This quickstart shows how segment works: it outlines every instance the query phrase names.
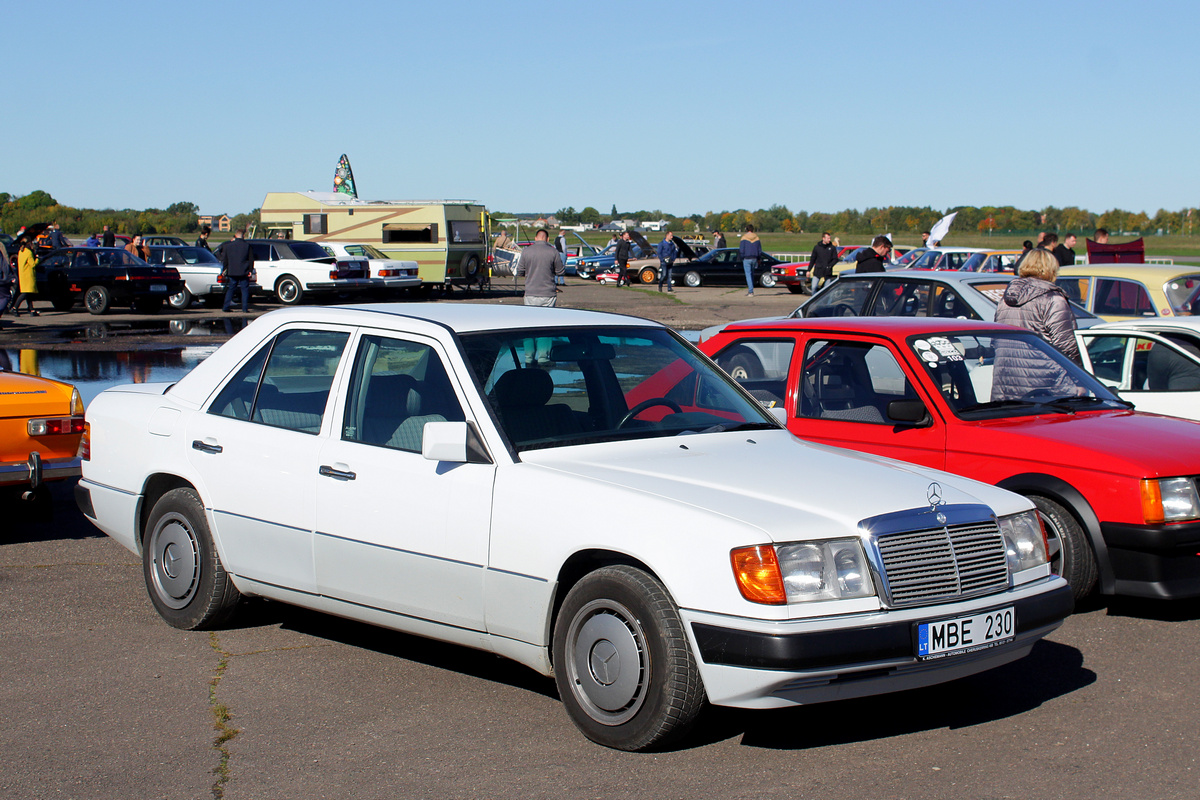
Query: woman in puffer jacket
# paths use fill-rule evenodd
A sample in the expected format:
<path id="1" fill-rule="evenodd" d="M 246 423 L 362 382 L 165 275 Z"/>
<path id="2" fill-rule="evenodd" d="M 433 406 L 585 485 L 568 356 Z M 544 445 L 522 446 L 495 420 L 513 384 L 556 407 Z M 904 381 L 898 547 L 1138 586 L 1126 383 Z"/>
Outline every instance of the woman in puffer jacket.
<path id="1" fill-rule="evenodd" d="M 1030 252 L 1021 264 L 1018 278 L 1009 284 L 995 313 L 996 322 L 1024 328 L 1034 332 L 1076 363 L 1082 363 L 1074 332 L 1076 328 L 1076 319 L 1065 292 L 1054 283 L 1058 270 L 1058 262 L 1051 252 L 1039 249 Z"/>

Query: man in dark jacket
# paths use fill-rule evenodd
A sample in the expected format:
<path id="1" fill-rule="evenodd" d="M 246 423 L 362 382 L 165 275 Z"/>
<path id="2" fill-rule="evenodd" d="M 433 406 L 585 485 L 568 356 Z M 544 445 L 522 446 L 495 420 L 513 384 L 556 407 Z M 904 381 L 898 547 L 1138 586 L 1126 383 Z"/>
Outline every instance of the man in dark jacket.
<path id="1" fill-rule="evenodd" d="M 618 277 L 617 286 L 630 285 L 627 273 L 628 262 L 632 251 L 632 243 L 630 235 L 626 230 L 622 235 L 617 244 L 615 254 Z"/>
<path id="2" fill-rule="evenodd" d="M 208 226 L 203 226 L 200 231 L 199 236 L 196 241 L 194 246 L 211 251 L 208 241 L 211 232 L 211 228 Z"/>
<path id="3" fill-rule="evenodd" d="M 107 248 L 115 247 L 115 234 L 108 225 L 103 225 L 103 232 L 101 238 L 101 246 Z"/>
<path id="4" fill-rule="evenodd" d="M 1053 254 L 1057 260 L 1060 267 L 1074 265 L 1076 258 L 1076 253 L 1073 248 L 1077 241 L 1077 237 L 1073 233 L 1068 233 L 1062 243 L 1053 248 Z"/>
<path id="5" fill-rule="evenodd" d="M 244 238 L 244 230 L 240 229 L 235 232 L 233 239 L 227 242 L 219 249 L 220 259 L 226 275 L 227 287 L 223 304 L 223 312 L 230 312 L 235 288 L 240 289 L 242 311 L 247 313 L 249 304 L 249 290 L 250 278 L 254 268 L 254 256 L 251 246 Z"/>
<path id="6" fill-rule="evenodd" d="M 838 247 L 832 240 L 830 232 L 826 231 L 822 235 L 820 242 L 815 245 L 810 256 L 809 271 L 811 293 L 815 294 L 833 274 L 833 267 L 837 263 Z"/>
<path id="7" fill-rule="evenodd" d="M 882 272 L 886 270 L 885 264 L 892 248 L 892 242 L 884 235 L 877 235 L 869 248 L 864 248 L 855 255 L 856 267 L 855 274 Z"/>

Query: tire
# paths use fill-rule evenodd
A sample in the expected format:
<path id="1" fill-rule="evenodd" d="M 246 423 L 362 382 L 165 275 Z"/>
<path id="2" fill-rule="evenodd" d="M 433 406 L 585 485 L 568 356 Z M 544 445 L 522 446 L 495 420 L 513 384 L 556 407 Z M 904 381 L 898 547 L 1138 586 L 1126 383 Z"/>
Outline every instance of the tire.
<path id="1" fill-rule="evenodd" d="M 202 304 L 207 308 L 212 309 L 221 308 L 223 304 L 223 299 L 224 295 L 220 293 L 214 294 L 205 294 L 202 300 Z"/>
<path id="2" fill-rule="evenodd" d="M 186 309 L 190 307 L 194 299 L 194 297 L 188 288 L 184 285 L 178 293 L 172 295 L 168 298 L 168 302 L 171 308 L 177 310 Z"/>
<path id="3" fill-rule="evenodd" d="M 160 311 L 164 303 L 162 298 L 151 297 L 135 298 L 131 303 L 131 310 L 140 314 L 155 314 Z"/>
<path id="4" fill-rule="evenodd" d="M 732 377 L 739 382 L 762 379 L 764 374 L 760 360 L 751 350 L 739 346 L 718 357 L 717 364 Z"/>
<path id="5" fill-rule="evenodd" d="M 592 741 L 620 750 L 641 751 L 682 737 L 693 727 L 705 701 L 705 692 L 678 611 L 660 583 L 643 571 L 627 566 L 612 566 L 588 574 L 571 589 L 557 615 L 553 643 L 553 663 L 559 694 L 573 723 Z"/>
<path id="6" fill-rule="evenodd" d="M 105 286 L 96 285 L 88 287 L 84 293 L 84 304 L 90 314 L 97 315 L 101 315 L 106 313 L 111 307 L 111 297 L 109 292 Z"/>
<path id="7" fill-rule="evenodd" d="M 284 275 L 278 279 L 275 285 L 275 293 L 279 301 L 285 305 L 295 305 L 301 302 L 304 294 L 304 290 L 299 280 L 293 276 L 289 275 Z"/>
<path id="8" fill-rule="evenodd" d="M 777 277 L 771 271 L 765 271 L 760 275 L 759 284 L 762 288 L 774 288 L 777 283 Z"/>
<path id="9" fill-rule="evenodd" d="M 688 287 L 695 288 L 700 286 L 702 281 L 700 274 L 695 271 L 688 271 L 684 276 L 684 282 Z"/>
<path id="10" fill-rule="evenodd" d="M 576 266 L 576 276 L 582 279 L 591 279 L 593 275 L 592 271 L 586 267 Z"/>
<path id="11" fill-rule="evenodd" d="M 803 293 L 803 287 L 798 285 L 794 285 L 788 284 L 787 288 L 791 293 L 795 294 L 799 294 Z"/>
<path id="12" fill-rule="evenodd" d="M 647 266 L 640 271 L 638 277 L 640 283 L 649 285 L 657 282 L 658 278 L 658 273 L 653 267 Z"/>
<path id="13" fill-rule="evenodd" d="M 71 310 L 74 306 L 76 301 L 74 297 L 56 297 L 51 300 L 52 307 L 57 311 L 66 312 Z"/>
<path id="14" fill-rule="evenodd" d="M 460 275 L 470 283 L 477 281 L 479 276 L 480 264 L 478 256 L 473 253 L 469 253 L 464 256 L 460 262 Z"/>
<path id="15" fill-rule="evenodd" d="M 167 623 L 176 628 L 191 630 L 212 628 L 227 620 L 234 612 L 242 597 L 221 564 L 210 533 L 203 505 L 193 490 L 179 487 L 164 494 L 154 505 L 147 524 L 143 553 L 143 572 L 149 596 L 155 608 Z"/>
<path id="16" fill-rule="evenodd" d="M 1095 557 L 1085 531 L 1068 509 L 1054 500 L 1036 495 L 1030 495 L 1029 499 L 1035 504 L 1046 530 L 1047 542 L 1050 551 L 1052 572 L 1062 577 L 1071 585 L 1076 601 L 1082 600 L 1094 590 L 1098 577 L 1098 569 Z"/>

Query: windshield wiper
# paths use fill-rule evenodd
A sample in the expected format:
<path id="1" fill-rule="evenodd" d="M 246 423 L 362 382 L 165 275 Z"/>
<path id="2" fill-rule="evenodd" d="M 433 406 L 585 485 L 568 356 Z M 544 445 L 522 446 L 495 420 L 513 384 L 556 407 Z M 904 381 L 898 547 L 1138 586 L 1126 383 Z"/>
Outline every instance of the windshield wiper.
<path id="1" fill-rule="evenodd" d="M 698 433 L 731 432 L 753 430 L 773 430 L 782 427 L 773 423 L 759 422 L 745 422 L 736 424 L 717 424 L 701 430 Z"/>
<path id="2" fill-rule="evenodd" d="M 1056 398 L 1053 402 L 1059 404 L 1084 405 L 1088 405 L 1104 403 L 1116 403 L 1128 408 L 1134 408 L 1134 403 L 1120 398 L 1105 398 L 1093 396 L 1073 396 L 1069 397 Z"/>
<path id="3" fill-rule="evenodd" d="M 963 413 L 987 410 L 1010 408 L 1034 408 L 1051 406 L 1047 403 L 1034 401 L 1011 399 L 974 404 L 958 409 L 958 413 Z"/>

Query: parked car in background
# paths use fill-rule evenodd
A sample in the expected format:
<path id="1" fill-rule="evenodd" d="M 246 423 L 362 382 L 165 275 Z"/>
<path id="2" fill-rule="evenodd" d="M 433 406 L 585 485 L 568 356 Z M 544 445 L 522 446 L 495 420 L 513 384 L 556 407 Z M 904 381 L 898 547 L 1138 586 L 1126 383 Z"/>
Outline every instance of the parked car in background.
<path id="1" fill-rule="evenodd" d="M 136 313 L 156 313 L 171 295 L 177 294 L 185 285 L 174 267 L 149 264 L 125 250 L 116 248 L 69 247 L 52 251 L 39 261 L 36 268 L 39 299 L 47 299 L 56 310 L 68 311 L 81 300 L 90 314 L 104 315 L 113 306 L 130 306 Z"/>
<path id="2" fill-rule="evenodd" d="M 1137 319 L 1099 325 L 1076 332 L 1084 365 L 1107 386 L 1119 392 L 1123 399 L 1133 402 L 1137 410 L 1200 420 L 1200 318 L 1190 316 Z"/>
<path id="3" fill-rule="evenodd" d="M 1048 539 L 1053 570 L 1069 581 L 1078 599 L 1098 585 L 1102 593 L 1158 598 L 1200 597 L 1200 477 L 1200 423 L 1139 412 L 1035 334 L 1008 326 L 965 320 L 881 318 L 843 318 L 734 323 L 701 347 L 723 367 L 770 346 L 771 358 L 750 363 L 741 382 L 765 403 L 784 409 L 790 431 L 807 440 L 863 451 L 953 472 L 1021 493 L 1037 504 Z"/>
<path id="4" fill-rule="evenodd" d="M 75 494 L 79 507 L 98 527 L 141 558 L 151 603 L 168 624 L 185 629 L 214 628 L 231 618 L 244 595 L 261 596 L 506 656 L 554 678 L 567 713 L 585 736 L 610 747 L 640 751 L 685 735 L 705 704 L 772 708 L 884 693 L 960 678 L 1022 657 L 1072 610 L 1070 587 L 1051 573 L 1035 506 L 1015 494 L 932 470 L 804 443 L 676 334 L 656 322 L 579 310 L 444 304 L 283 309 L 258 318 L 178 382 L 109 388 L 88 407 L 90 452 Z"/>
<path id="5" fill-rule="evenodd" d="M 1060 268 L 1056 283 L 1066 291 L 1068 297 L 1108 321 L 1148 317 L 1188 316 L 1192 313 L 1189 300 L 1200 287 L 1200 268 L 1179 264 L 1095 264 Z"/>
<path id="6" fill-rule="evenodd" d="M 983 273 L 1002 273 L 1015 274 L 1017 262 L 1024 251 L 1020 250 L 997 250 L 974 253 L 968 257 L 959 269 L 963 271 L 971 271 Z"/>
<path id="7" fill-rule="evenodd" d="M 422 283 L 418 275 L 419 262 L 392 259 L 372 245 L 363 243 L 346 243 L 323 241 L 320 246 L 329 254 L 340 260 L 366 260 L 368 265 L 367 277 L 371 279 L 373 292 L 391 294 L 419 289 Z"/>
<path id="8" fill-rule="evenodd" d="M 221 277 L 223 267 L 217 258 L 208 250 L 199 247 L 150 245 L 149 263 L 169 266 L 177 269 L 184 285 L 166 300 L 172 309 L 184 309 L 190 307 L 193 301 L 198 298 L 208 307 L 220 307 L 227 287 Z M 250 291 L 256 291 L 260 288 L 256 282 L 252 282 Z"/>
<path id="9" fill-rule="evenodd" d="M 659 281 L 660 261 L 657 255 L 657 246 L 651 246 L 645 242 L 646 247 L 651 247 L 651 255 L 643 258 L 631 259 L 628 264 L 627 275 L 630 281 L 635 281 L 645 284 L 654 284 Z M 672 270 L 672 279 L 690 269 L 689 265 L 694 262 L 703 254 L 708 252 L 707 248 L 701 248 L 699 252 L 681 237 L 677 236 L 673 238 L 679 253 Z"/>
<path id="10" fill-rule="evenodd" d="M 18 499 L 35 503 L 41 515 L 50 515 L 52 505 L 44 482 L 75 477 L 81 475 L 79 449 L 84 427 L 84 405 L 78 391 L 68 383 L 0 369 L 0 487 L 4 496 L 0 498 L 0 517 L 9 515 L 8 503 Z"/>
<path id="11" fill-rule="evenodd" d="M 709 251 L 703 255 L 683 265 L 676 265 L 672 275 L 674 282 L 683 284 L 690 287 L 721 284 L 746 285 L 743 264 L 738 248 L 722 248 Z M 776 277 L 773 271 L 774 267 L 783 263 L 772 255 L 764 252 L 753 272 L 752 279 L 755 284 L 764 288 L 773 288 L 776 284 Z"/>
<path id="12" fill-rule="evenodd" d="M 273 239 L 248 239 L 254 255 L 258 283 L 263 293 L 272 294 L 284 305 L 299 304 L 306 294 L 338 295 L 367 290 L 373 288 L 366 259 L 340 261 L 327 253 L 319 243 L 312 241 Z"/>
<path id="13" fill-rule="evenodd" d="M 962 269 L 972 256 L 988 252 L 980 248 L 954 247 L 938 247 L 927 249 L 918 257 L 905 265 L 905 269 L 920 270 L 927 270 L 950 271 Z"/>
<path id="14" fill-rule="evenodd" d="M 576 276 L 586 279 L 594 278 L 596 275 L 612 271 L 615 267 L 616 259 L 615 255 L 616 245 L 611 242 L 595 255 L 580 257 L 575 262 Z M 654 249 L 648 246 L 644 247 L 634 243 L 631 250 L 631 262 L 636 259 L 642 259 L 654 257 Z"/>
<path id="15" fill-rule="evenodd" d="M 177 247 L 190 245 L 185 240 L 177 236 L 156 234 L 147 234 L 142 236 L 142 243 L 147 246 L 173 246 Z"/>

